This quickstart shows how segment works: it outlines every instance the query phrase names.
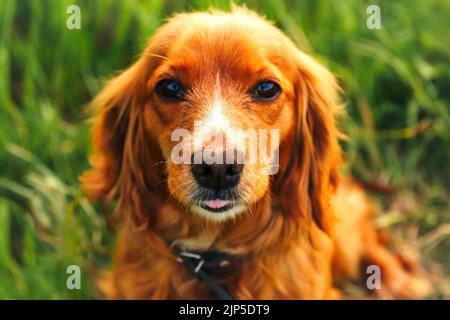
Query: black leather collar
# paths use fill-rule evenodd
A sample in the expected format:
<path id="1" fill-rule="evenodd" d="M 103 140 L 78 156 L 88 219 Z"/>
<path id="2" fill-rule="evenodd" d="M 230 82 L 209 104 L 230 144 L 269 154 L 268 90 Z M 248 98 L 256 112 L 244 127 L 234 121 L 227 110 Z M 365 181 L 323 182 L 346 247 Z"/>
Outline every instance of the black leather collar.
<path id="1" fill-rule="evenodd" d="M 200 280 L 208 285 L 209 288 L 216 294 L 217 298 L 224 300 L 233 300 L 232 295 L 220 283 L 219 278 L 233 270 L 238 258 L 231 255 L 220 251 L 205 251 L 201 252 L 195 251 L 188 251 L 180 246 L 176 245 L 172 247 L 174 253 L 177 257 L 177 260 L 183 264 L 188 270 Z"/>

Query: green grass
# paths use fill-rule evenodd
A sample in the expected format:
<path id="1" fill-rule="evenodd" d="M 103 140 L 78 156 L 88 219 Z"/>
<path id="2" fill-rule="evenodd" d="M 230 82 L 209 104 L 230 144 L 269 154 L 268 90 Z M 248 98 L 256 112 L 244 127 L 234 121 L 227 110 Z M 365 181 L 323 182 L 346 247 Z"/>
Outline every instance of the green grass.
<path id="1" fill-rule="evenodd" d="M 164 1 L 160 0 L 138 1 L 100 0 L 96 1 L 32 0 L 22 1 L 2 0 L 0 7 L 0 299 L 35 298 L 51 299 L 90 298 L 95 296 L 92 278 L 95 271 L 108 264 L 113 236 L 107 232 L 100 208 L 88 203 L 81 194 L 77 178 L 88 166 L 89 129 L 83 109 L 98 91 L 103 80 L 129 65 L 164 18 L 175 12 L 213 7 L 229 10 L 230 1 Z M 325 1 L 264 0 L 245 2 L 247 6 L 264 14 L 289 34 L 300 47 L 318 57 L 338 76 L 345 93 L 344 98 L 349 115 L 341 120 L 341 126 L 352 139 L 343 143 L 347 156 L 347 171 L 360 179 L 380 186 L 392 188 L 396 192 L 377 196 L 381 216 L 378 222 L 383 225 L 393 225 L 394 233 L 420 250 L 428 268 L 436 281 L 436 298 L 450 297 L 450 286 L 447 276 L 450 272 L 449 210 L 450 94 L 450 1 L 435 0 L 371 1 Z M 82 290 L 66 290 L 66 267 L 77 263 L 82 269 Z M 382 30 L 366 29 L 366 6 L 376 3 L 381 7 Z M 75 3 L 81 7 L 82 30 L 66 29 L 66 7 Z"/>

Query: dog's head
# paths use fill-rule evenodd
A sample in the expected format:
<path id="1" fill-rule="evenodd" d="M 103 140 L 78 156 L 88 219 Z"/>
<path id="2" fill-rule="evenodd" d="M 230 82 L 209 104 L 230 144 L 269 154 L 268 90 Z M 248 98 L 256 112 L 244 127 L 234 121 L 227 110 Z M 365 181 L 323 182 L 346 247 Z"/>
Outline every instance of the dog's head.
<path id="1" fill-rule="evenodd" d="M 238 9 L 231 13 L 193 13 L 176 15 L 158 30 L 137 62 L 109 83 L 92 104 L 99 109 L 94 121 L 94 148 L 93 169 L 81 178 L 85 188 L 92 197 L 119 198 L 119 205 L 130 206 L 127 210 L 140 213 L 140 219 L 152 214 L 145 208 L 169 196 L 194 214 L 216 222 L 247 213 L 264 197 L 270 197 L 281 206 L 286 216 L 298 221 L 298 217 L 309 217 L 324 229 L 329 222 L 326 213 L 329 191 L 336 182 L 339 153 L 334 116 L 337 110 L 335 79 L 328 71 L 313 59 L 299 50 L 283 33 L 262 18 L 244 9 Z"/>

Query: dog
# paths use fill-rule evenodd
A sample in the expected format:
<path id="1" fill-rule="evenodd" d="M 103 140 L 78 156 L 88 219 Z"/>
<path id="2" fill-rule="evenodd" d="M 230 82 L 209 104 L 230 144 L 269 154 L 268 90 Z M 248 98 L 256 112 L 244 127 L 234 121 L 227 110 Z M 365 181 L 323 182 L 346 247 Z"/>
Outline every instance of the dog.
<path id="1" fill-rule="evenodd" d="M 229 13 L 214 11 L 177 14 L 156 31 L 142 54 L 132 66 L 109 82 L 94 100 L 92 168 L 81 176 L 82 187 L 90 200 L 102 199 L 108 205 L 114 204 L 113 219 L 118 227 L 118 237 L 113 270 L 98 282 L 106 297 L 116 299 L 335 299 L 343 297 L 338 287 L 347 280 L 364 280 L 365 270 L 361 267 L 372 265 L 380 270 L 380 285 L 375 291 L 379 298 L 422 298 L 429 292 L 429 284 L 418 268 L 408 267 L 379 241 L 372 220 L 373 208 L 362 187 L 348 177 L 340 177 L 339 169 L 343 162 L 336 119 L 343 110 L 339 102 L 339 87 L 333 74 L 312 57 L 296 47 L 293 42 L 271 23 L 250 10 L 237 7 Z M 270 162 L 236 161 L 237 155 L 229 161 L 218 161 L 229 150 L 217 141 L 198 138 L 199 134 L 193 134 L 182 142 L 174 132 L 193 133 L 197 128 L 202 137 L 221 133 L 226 141 L 237 140 L 231 128 L 243 130 L 266 130 L 271 144 Z M 249 144 L 237 142 L 232 154 L 250 152 Z M 212 153 L 220 158 L 204 157 L 204 150 L 211 146 L 223 146 Z M 185 153 L 180 161 L 174 161 L 174 149 L 181 146 Z M 276 168 L 268 173 L 262 169 Z"/>

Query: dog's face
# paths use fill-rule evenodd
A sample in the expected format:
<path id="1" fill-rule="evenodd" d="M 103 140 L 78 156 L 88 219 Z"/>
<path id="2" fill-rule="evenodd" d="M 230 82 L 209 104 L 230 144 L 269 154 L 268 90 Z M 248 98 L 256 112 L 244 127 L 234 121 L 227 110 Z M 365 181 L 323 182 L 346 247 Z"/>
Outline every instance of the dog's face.
<path id="1" fill-rule="evenodd" d="M 333 175 L 338 153 L 334 123 L 335 99 L 335 83 L 332 75 L 310 57 L 300 52 L 284 34 L 265 20 L 245 10 L 230 13 L 197 13 L 177 15 L 159 29 L 138 61 L 108 85 L 93 103 L 101 108 L 94 127 L 95 169 L 83 178 L 85 187 L 91 194 L 110 198 L 117 197 L 136 208 L 142 206 L 143 198 L 152 187 L 157 188 L 164 181 L 171 196 L 192 213 L 214 221 L 222 221 L 248 211 L 266 195 L 276 194 L 281 205 L 298 215 L 321 214 L 325 189 Z M 162 163 L 165 171 L 155 174 L 155 167 Z"/>
<path id="2" fill-rule="evenodd" d="M 277 172 L 278 160 L 275 156 L 279 147 L 279 141 L 284 139 L 292 129 L 294 116 L 294 101 L 293 64 L 289 62 L 278 30 L 255 19 L 241 21 L 235 16 L 223 15 L 212 18 L 206 15 L 198 15 L 182 23 L 181 18 L 169 23 L 155 37 L 154 42 L 162 41 L 175 31 L 178 35 L 163 52 L 159 64 L 152 73 L 147 83 L 149 96 L 145 110 L 145 126 L 147 131 L 157 138 L 167 164 L 168 189 L 175 198 L 195 213 L 214 220 L 226 219 L 245 211 L 268 192 L 270 176 Z"/>

